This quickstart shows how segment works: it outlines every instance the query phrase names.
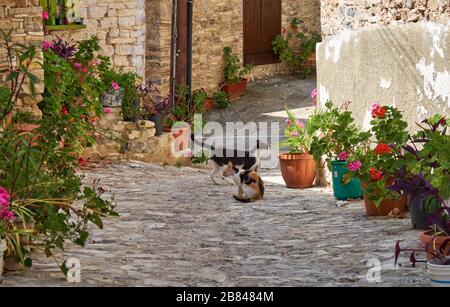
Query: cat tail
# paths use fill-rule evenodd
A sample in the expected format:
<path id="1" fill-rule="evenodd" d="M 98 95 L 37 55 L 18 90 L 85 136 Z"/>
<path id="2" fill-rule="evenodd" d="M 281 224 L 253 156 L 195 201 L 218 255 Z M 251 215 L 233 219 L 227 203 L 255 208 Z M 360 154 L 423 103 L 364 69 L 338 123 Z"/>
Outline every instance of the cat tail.
<path id="1" fill-rule="evenodd" d="M 252 201 L 251 199 L 247 198 L 241 198 L 235 195 L 233 195 L 234 199 L 240 202 L 245 203 L 251 203 Z"/>

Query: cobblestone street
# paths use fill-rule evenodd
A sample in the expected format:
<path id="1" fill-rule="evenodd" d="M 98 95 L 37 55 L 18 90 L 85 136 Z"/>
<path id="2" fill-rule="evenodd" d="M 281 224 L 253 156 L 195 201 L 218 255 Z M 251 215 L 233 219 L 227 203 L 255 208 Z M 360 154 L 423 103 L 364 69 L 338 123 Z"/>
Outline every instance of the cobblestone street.
<path id="1" fill-rule="evenodd" d="M 120 218 L 107 220 L 104 231 L 95 230 L 86 250 L 70 245 L 63 257 L 80 258 L 82 267 L 82 286 L 370 286 L 366 280 L 367 262 L 370 258 L 379 258 L 383 263 L 381 286 L 419 286 L 428 285 L 428 278 L 423 267 L 415 269 L 409 267 L 408 261 L 404 259 L 405 267 L 393 269 L 393 248 L 396 240 L 405 240 L 404 244 L 414 245 L 417 241 L 418 232 L 410 230 L 410 219 L 368 219 L 360 202 L 338 209 L 330 191 L 318 188 L 307 190 L 289 190 L 279 183 L 279 174 L 273 171 L 265 171 L 264 177 L 267 187 L 267 196 L 263 202 L 252 204 L 240 204 L 233 200 L 234 187 L 230 185 L 214 186 L 207 175 L 208 170 L 195 168 L 173 168 L 133 162 L 126 162 L 90 170 L 87 179 L 101 178 L 104 187 L 115 193 L 119 206 Z M 54 261 L 45 258 L 43 254 L 36 254 L 33 268 L 20 273 L 6 275 L 3 286 L 68 286 Z"/>

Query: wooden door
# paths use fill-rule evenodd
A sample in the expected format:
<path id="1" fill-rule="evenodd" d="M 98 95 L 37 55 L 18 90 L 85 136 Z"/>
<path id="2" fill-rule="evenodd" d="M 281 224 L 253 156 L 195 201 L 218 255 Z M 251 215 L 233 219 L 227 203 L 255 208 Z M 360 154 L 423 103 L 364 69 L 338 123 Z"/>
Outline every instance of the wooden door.
<path id="1" fill-rule="evenodd" d="M 282 0 L 244 0 L 244 60 L 245 64 L 260 65 L 278 63 L 278 57 L 273 53 L 272 44 L 273 39 L 278 35 L 281 34 L 282 22 Z"/>

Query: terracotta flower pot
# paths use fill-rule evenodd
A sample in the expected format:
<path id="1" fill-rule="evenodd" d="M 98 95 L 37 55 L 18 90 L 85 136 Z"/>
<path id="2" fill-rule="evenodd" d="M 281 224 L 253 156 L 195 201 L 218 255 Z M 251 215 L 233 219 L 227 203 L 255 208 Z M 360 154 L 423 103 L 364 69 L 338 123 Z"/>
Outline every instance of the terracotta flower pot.
<path id="1" fill-rule="evenodd" d="M 304 154 L 281 154 L 279 157 L 281 166 L 281 170 L 283 178 L 286 184 L 287 188 L 300 189 L 310 188 L 312 187 L 317 174 L 317 164 L 312 155 Z"/>
<path id="2" fill-rule="evenodd" d="M 214 104 L 214 100 L 211 98 L 207 98 L 205 102 L 205 108 L 206 112 L 207 112 L 211 111 L 214 107 L 215 106 Z"/>
<path id="3" fill-rule="evenodd" d="M 441 246 L 446 240 L 450 239 L 450 237 L 446 236 L 436 236 L 438 237 L 432 236 L 429 232 L 425 232 L 420 235 L 419 239 L 423 244 L 426 249 L 430 252 L 434 252 L 438 251 Z M 448 245 L 446 249 L 446 255 L 450 257 L 450 245 Z M 433 259 L 435 257 L 430 253 L 429 252 L 427 256 L 429 260 Z"/>
<path id="4" fill-rule="evenodd" d="M 171 131 L 173 136 L 175 139 L 175 148 L 178 150 L 182 151 L 188 148 L 190 143 L 191 137 L 191 128 L 189 127 L 184 127 L 178 128 L 172 127 Z"/>
<path id="5" fill-rule="evenodd" d="M 17 271 L 21 271 L 24 269 L 24 265 L 21 263 L 16 261 L 15 257 L 11 256 L 7 256 L 4 260 L 4 270 L 7 271 L 13 272 Z"/>
<path id="6" fill-rule="evenodd" d="M 407 207 L 408 201 L 407 196 L 403 196 L 398 199 L 394 200 L 383 200 L 379 208 L 376 207 L 375 204 L 368 199 L 367 195 L 364 195 L 365 206 L 367 214 L 367 216 L 388 216 L 393 210 L 398 209 L 402 213 L 407 212 Z"/>
<path id="7" fill-rule="evenodd" d="M 248 81 L 247 79 L 242 79 L 241 81 L 235 84 L 224 84 L 222 88 L 222 90 L 226 93 L 227 93 L 229 101 L 233 102 L 237 100 L 242 96 L 244 95 L 247 87 Z"/>

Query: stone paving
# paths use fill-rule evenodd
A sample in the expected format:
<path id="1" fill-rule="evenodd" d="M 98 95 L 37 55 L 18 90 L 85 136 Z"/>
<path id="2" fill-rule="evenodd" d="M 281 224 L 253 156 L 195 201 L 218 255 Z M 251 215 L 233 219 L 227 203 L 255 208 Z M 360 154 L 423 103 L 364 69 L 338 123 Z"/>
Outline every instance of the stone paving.
<path id="1" fill-rule="evenodd" d="M 410 230 L 410 220 L 366 218 L 361 202 L 338 209 L 329 189 L 289 190 L 280 184 L 279 173 L 275 170 L 263 172 L 267 187 L 266 199 L 256 204 L 243 204 L 235 202 L 231 197 L 235 190 L 231 185 L 214 186 L 207 175 L 208 170 L 201 168 L 179 168 L 132 162 L 123 162 L 91 170 L 86 174 L 88 179 L 101 178 L 104 186 L 116 194 L 120 217 L 108 220 L 103 231 L 95 230 L 87 248 L 83 249 L 72 245 L 59 257 L 74 257 L 81 260 L 82 270 L 82 286 L 370 286 L 365 277 L 367 270 L 366 263 L 371 258 L 378 258 L 383 264 L 380 286 L 429 286 L 424 267 L 413 269 L 407 263 L 407 259 L 403 259 L 404 267 L 393 269 L 393 248 L 395 241 L 400 239 L 413 246 L 417 243 L 419 232 Z M 34 267 L 23 272 L 7 275 L 2 286 L 69 286 L 54 263 L 39 253 L 34 260 Z"/>

